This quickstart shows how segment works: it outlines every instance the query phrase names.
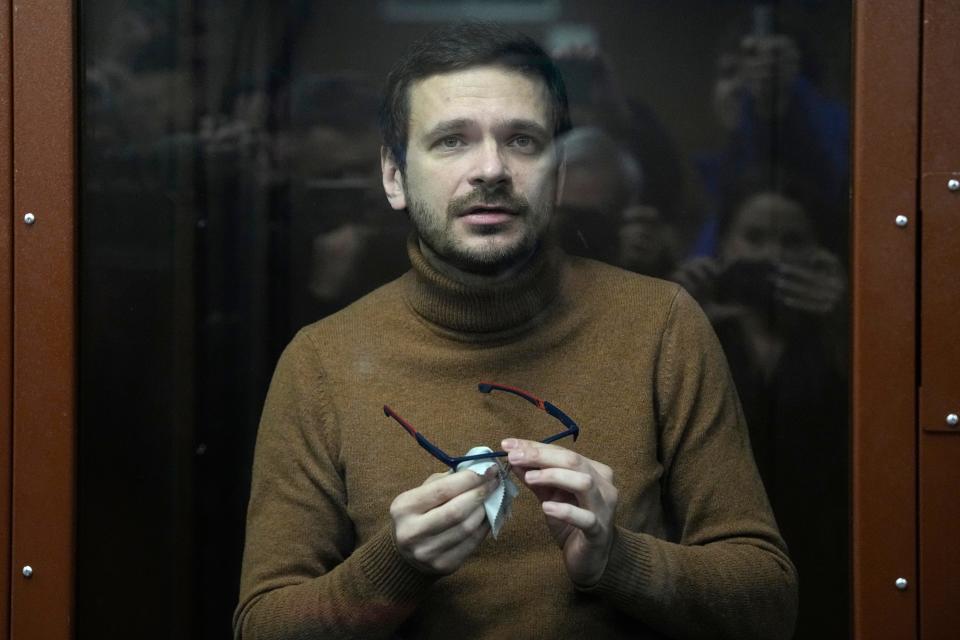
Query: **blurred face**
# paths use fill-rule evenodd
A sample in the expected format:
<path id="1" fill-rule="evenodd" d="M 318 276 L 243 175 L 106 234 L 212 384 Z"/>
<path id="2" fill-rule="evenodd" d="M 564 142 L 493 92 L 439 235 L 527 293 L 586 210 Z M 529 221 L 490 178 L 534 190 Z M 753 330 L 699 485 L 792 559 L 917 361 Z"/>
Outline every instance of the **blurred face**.
<path id="1" fill-rule="evenodd" d="M 406 166 L 402 174 L 390 154 L 383 153 L 383 180 L 388 199 L 395 210 L 406 208 L 422 242 L 442 260 L 462 270 L 475 273 L 498 273 L 529 257 L 548 226 L 556 196 L 556 167 L 547 88 L 538 80 L 498 67 L 477 67 L 461 71 L 431 76 L 413 84 L 409 91 L 410 114 Z"/>
<path id="2" fill-rule="evenodd" d="M 623 214 L 623 222 L 619 232 L 619 247 L 621 264 L 626 268 L 650 275 L 664 277 L 668 268 L 672 265 L 674 241 L 669 230 L 662 221 L 658 210 L 651 206 L 638 204 L 628 207 Z"/>
<path id="3" fill-rule="evenodd" d="M 816 240 L 809 220 L 803 208 L 796 202 L 776 193 L 761 193 L 752 196 L 746 200 L 735 215 L 735 219 L 726 234 L 722 244 L 722 258 L 728 263 L 736 260 L 778 262 L 800 262 L 816 248 Z"/>

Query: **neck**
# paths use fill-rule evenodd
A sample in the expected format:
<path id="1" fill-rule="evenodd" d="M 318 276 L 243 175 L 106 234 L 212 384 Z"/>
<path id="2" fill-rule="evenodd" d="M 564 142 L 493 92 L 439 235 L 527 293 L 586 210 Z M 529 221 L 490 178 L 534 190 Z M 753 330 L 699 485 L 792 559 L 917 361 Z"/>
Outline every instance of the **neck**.
<path id="1" fill-rule="evenodd" d="M 427 261 L 434 269 L 455 281 L 472 286 L 480 286 L 496 284 L 511 280 L 519 273 L 525 269 L 536 252 L 536 249 L 503 267 L 486 272 L 467 271 L 447 261 L 438 254 L 420 238 L 418 242 L 422 254 Z"/>
<path id="2" fill-rule="evenodd" d="M 407 299 L 413 310 L 429 322 L 443 329 L 457 333 L 461 339 L 501 339 L 505 333 L 525 330 L 559 295 L 564 262 L 562 254 L 554 243 L 545 243 L 519 263 L 511 265 L 509 269 L 486 275 L 466 272 L 431 254 L 426 246 L 412 233 L 407 246 L 412 268 L 405 276 Z"/>

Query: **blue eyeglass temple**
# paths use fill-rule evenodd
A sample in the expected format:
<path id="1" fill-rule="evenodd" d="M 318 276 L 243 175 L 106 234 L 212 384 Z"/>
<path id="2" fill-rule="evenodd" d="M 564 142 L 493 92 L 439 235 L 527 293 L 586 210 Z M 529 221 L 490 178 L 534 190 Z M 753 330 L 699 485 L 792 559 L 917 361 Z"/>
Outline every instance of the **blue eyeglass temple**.
<path id="1" fill-rule="evenodd" d="M 572 436 L 575 442 L 579 435 L 579 428 L 575 421 L 553 404 L 537 397 L 523 390 L 513 387 L 491 383 L 482 382 L 478 384 L 478 390 L 483 393 L 489 393 L 493 390 L 501 390 L 521 397 L 558 420 L 567 427 L 567 431 L 540 441 L 547 444 L 564 437 Z"/>
<path id="2" fill-rule="evenodd" d="M 561 422 L 568 429 L 540 441 L 546 445 L 571 435 L 576 442 L 580 431 L 578 425 L 560 409 L 554 405 L 518 388 L 492 383 L 483 382 L 478 384 L 478 390 L 483 393 L 489 393 L 494 390 L 501 390 L 521 397 Z M 508 454 L 503 451 L 456 457 L 451 457 L 421 434 L 408 422 L 391 409 L 388 405 L 383 405 L 384 414 L 399 423 L 409 434 L 415 438 L 420 446 L 433 456 L 454 470 L 461 463 L 474 460 L 504 457 Z"/>

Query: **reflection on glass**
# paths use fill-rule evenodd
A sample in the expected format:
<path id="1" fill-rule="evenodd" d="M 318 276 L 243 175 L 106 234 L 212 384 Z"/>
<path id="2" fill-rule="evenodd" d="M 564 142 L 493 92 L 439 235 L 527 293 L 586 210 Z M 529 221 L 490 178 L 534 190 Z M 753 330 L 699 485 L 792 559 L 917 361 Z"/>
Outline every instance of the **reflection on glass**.
<path id="1" fill-rule="evenodd" d="M 380 184 L 376 118 L 381 81 L 397 50 L 450 15 L 453 4 L 381 3 L 111 1 L 82 5 L 81 402 L 79 492 L 78 632 L 81 637 L 120 637 L 135 627 L 143 638 L 228 638 L 236 596 L 253 440 L 267 384 L 280 350 L 298 328 L 342 307 L 408 268 L 404 248 L 408 222 L 388 208 Z M 749 422 L 756 459 L 801 578 L 800 638 L 845 637 L 848 622 L 847 281 L 849 3 L 790 0 L 771 4 L 688 1 L 666 3 L 500 2 L 504 17 L 548 45 L 565 73 L 576 129 L 562 141 L 567 171 L 555 228 L 570 252 L 682 283 L 697 297 L 713 323 L 727 354 Z M 129 590 L 131 566 L 145 579 Z"/>

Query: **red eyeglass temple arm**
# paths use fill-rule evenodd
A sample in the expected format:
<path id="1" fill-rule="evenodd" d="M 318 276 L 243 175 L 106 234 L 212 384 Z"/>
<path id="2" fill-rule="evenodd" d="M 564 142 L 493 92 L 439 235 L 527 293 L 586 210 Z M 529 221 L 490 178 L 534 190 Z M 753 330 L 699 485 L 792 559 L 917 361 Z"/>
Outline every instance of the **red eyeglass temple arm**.
<path id="1" fill-rule="evenodd" d="M 416 429 L 387 405 L 383 405 L 383 410 L 385 415 L 393 419 L 399 424 L 412 436 L 416 439 L 419 445 L 440 461 L 454 469 L 456 466 L 456 460 L 444 452 L 431 442 L 423 435 L 418 433 Z"/>
<path id="2" fill-rule="evenodd" d="M 478 390 L 483 393 L 489 393 L 493 390 L 499 390 L 514 394 L 526 400 L 540 409 L 545 411 L 545 401 L 524 390 L 510 386 L 487 382 L 482 382 L 478 384 Z"/>

